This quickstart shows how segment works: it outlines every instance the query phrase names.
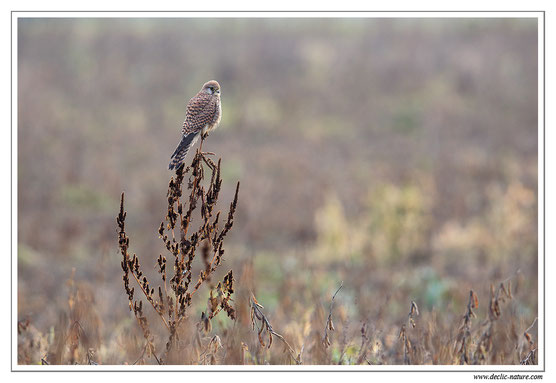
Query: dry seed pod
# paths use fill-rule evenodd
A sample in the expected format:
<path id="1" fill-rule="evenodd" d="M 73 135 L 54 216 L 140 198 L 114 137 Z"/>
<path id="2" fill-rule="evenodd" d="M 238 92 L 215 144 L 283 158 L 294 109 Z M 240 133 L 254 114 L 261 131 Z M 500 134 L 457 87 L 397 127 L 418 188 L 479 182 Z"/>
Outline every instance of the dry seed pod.
<path id="1" fill-rule="evenodd" d="M 471 296 L 473 300 L 473 308 L 477 308 L 479 307 L 479 303 L 478 298 L 476 294 L 472 289 L 471 291 Z"/>

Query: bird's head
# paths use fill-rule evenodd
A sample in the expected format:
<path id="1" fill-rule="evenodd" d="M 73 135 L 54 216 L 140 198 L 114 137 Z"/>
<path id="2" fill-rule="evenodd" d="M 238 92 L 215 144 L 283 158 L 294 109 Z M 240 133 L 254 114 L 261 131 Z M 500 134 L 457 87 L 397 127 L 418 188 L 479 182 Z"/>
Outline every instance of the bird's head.
<path id="1" fill-rule="evenodd" d="M 220 95 L 220 86 L 218 82 L 214 80 L 211 80 L 203 85 L 201 91 L 210 95 Z"/>

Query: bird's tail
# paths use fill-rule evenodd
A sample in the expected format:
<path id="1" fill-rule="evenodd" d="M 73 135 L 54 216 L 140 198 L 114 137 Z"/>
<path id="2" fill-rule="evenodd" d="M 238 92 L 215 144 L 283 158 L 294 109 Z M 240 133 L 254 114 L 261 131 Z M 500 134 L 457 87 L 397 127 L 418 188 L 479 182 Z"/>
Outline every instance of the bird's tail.
<path id="1" fill-rule="evenodd" d="M 198 133 L 191 133 L 186 135 L 183 135 L 181 140 L 171 157 L 171 161 L 168 168 L 171 170 L 178 167 L 182 163 L 190 148 L 194 144 L 198 137 Z"/>

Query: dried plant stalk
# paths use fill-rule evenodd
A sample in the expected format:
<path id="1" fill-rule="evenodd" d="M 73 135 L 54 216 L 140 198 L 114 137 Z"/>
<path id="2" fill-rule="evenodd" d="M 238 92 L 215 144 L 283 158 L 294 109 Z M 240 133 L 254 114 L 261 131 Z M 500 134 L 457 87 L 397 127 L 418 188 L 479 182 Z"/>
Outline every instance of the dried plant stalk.
<path id="1" fill-rule="evenodd" d="M 477 317 L 473 310 L 478 308 L 479 306 L 478 298 L 476 294 L 473 290 L 470 290 L 468 303 L 466 312 L 463 317 L 463 321 L 462 325 L 459 330 L 456 340 L 456 348 L 459 343 L 460 346 L 457 352 L 459 355 L 459 363 L 463 365 L 464 364 L 470 364 L 469 350 L 469 346 L 471 342 L 471 319 Z"/>
<path id="2" fill-rule="evenodd" d="M 329 335 L 328 331 L 332 331 L 331 332 L 335 331 L 335 328 L 332 319 L 332 312 L 334 304 L 334 300 L 336 296 L 343 286 L 343 281 L 342 281 L 339 287 L 333 295 L 331 301 L 329 309 L 329 313 L 327 319 L 326 325 L 325 326 L 323 339 L 322 341 L 325 348 L 328 348 L 331 344 Z"/>
<path id="3" fill-rule="evenodd" d="M 301 359 L 301 351 L 296 355 L 294 350 L 281 334 L 277 333 L 273 328 L 269 321 L 262 311 L 264 307 L 258 303 L 254 295 L 251 293 L 250 301 L 251 317 L 251 321 L 253 329 L 257 328 L 259 342 L 262 347 L 270 348 L 273 342 L 273 336 L 277 338 L 282 342 L 292 361 L 293 361 L 298 365 L 302 364 Z M 268 343 L 265 343 L 264 338 L 265 334 L 268 338 Z"/>
<path id="4" fill-rule="evenodd" d="M 176 171 L 175 177 L 170 179 L 167 195 L 168 205 L 165 219 L 159 227 L 158 232 L 169 255 L 164 257 L 161 253 L 157 260 L 157 270 L 163 282 L 155 289 L 143 273 L 137 255 L 129 256 L 129 238 L 125 231 L 124 192 L 121 197 L 120 210 L 117 220 L 119 231 L 119 247 L 123 259 L 121 263 L 124 286 L 129 302 L 129 307 L 134 313 L 146 341 L 143 351 L 148 356 L 154 356 L 158 363 L 163 363 L 165 359 L 158 358 L 155 353 L 154 341 L 147 318 L 143 313 L 143 306 L 140 298 L 135 299 L 135 288 L 130 286 L 130 274 L 136 282 L 146 299 L 160 318 L 169 333 L 165 351 L 165 356 L 178 344 L 179 338 L 178 328 L 187 316 L 187 309 L 191 306 L 193 297 L 203 284 L 210 282 L 212 275 L 222 263 L 224 252 L 223 241 L 233 224 L 238 201 L 239 181 L 236 187 L 234 198 L 230 205 L 227 218 L 220 229 L 220 211 L 213 215 L 222 185 L 221 172 L 221 160 L 215 163 L 199 148 L 193 158 L 191 165 L 184 169 L 183 163 Z M 230 302 L 233 291 L 233 274 L 231 269 L 221 282 L 217 283 L 216 288 L 211 288 L 207 311 L 202 313 L 198 328 L 206 330 L 211 330 L 210 321 L 223 309 L 232 320 L 236 317 L 235 311 Z M 192 272 L 194 259 L 201 250 L 204 266 L 193 284 Z M 192 229 L 192 219 L 195 212 L 200 212 L 200 224 L 196 231 Z M 187 199 L 183 198 L 183 183 L 188 174 L 186 189 L 189 193 Z M 167 256 L 172 260 L 173 267 L 168 269 Z M 208 185 L 202 185 L 206 175 L 209 180 Z"/>

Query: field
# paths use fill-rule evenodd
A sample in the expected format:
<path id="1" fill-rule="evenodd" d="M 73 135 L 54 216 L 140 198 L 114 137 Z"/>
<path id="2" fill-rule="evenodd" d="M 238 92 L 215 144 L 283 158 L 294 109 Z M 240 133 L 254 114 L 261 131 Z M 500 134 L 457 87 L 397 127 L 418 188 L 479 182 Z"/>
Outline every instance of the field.
<path id="1" fill-rule="evenodd" d="M 18 255 L 17 262 L 18 364 L 194 364 L 383 365 L 538 364 L 538 147 L 537 23 L 531 19 L 66 19 L 19 19 L 18 30 Z M 167 171 L 169 158 L 179 140 L 186 102 L 211 78 L 222 85 L 223 120 L 203 143 L 202 152 L 189 152 L 183 174 Z"/>

